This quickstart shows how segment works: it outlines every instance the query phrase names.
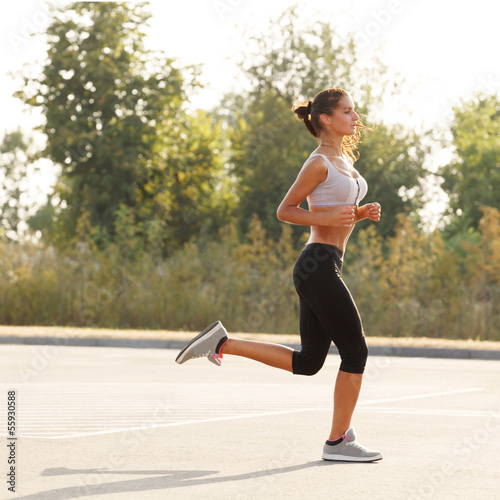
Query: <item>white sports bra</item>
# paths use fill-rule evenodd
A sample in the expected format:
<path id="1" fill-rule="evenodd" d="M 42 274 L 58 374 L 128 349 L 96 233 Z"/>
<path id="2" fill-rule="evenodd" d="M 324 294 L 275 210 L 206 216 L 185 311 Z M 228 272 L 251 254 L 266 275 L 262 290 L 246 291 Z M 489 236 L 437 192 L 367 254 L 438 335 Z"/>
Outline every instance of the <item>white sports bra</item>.
<path id="1" fill-rule="evenodd" d="M 319 156 L 323 157 L 327 164 L 328 172 L 326 180 L 318 185 L 307 197 L 309 207 L 324 207 L 348 205 L 357 205 L 365 196 L 368 190 L 367 182 L 361 175 L 357 178 L 353 178 L 341 173 L 336 169 L 325 155 L 319 154 L 314 154 L 309 157 Z"/>

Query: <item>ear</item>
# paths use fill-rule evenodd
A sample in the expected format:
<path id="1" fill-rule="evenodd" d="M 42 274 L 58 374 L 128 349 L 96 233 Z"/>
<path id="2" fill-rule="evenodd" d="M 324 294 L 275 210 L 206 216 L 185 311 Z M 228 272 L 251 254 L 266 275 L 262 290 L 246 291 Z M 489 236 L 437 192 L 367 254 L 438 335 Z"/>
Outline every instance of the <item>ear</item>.
<path id="1" fill-rule="evenodd" d="M 321 124 L 324 125 L 329 125 L 331 121 L 331 116 L 325 113 L 324 113 L 319 116 Z"/>

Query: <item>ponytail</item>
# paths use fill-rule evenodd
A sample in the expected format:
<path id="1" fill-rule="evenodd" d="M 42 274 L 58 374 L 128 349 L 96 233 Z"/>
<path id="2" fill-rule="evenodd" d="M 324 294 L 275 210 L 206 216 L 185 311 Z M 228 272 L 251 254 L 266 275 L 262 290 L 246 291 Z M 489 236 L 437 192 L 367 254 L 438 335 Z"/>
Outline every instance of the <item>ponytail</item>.
<path id="1" fill-rule="evenodd" d="M 319 138 L 322 130 L 322 126 L 319 115 L 326 114 L 331 116 L 333 112 L 337 107 L 341 98 L 346 95 L 349 95 L 347 91 L 339 88 L 331 88 L 320 92 L 316 95 L 312 101 L 308 100 L 307 102 L 294 105 L 292 110 L 300 120 L 303 120 L 308 130 L 314 138 Z M 355 135 L 349 136 L 344 136 L 342 146 L 342 153 L 350 158 L 353 163 L 358 159 L 359 155 L 356 149 L 361 137 L 361 130 L 367 128 L 362 123 L 360 119 L 358 121 Z"/>
<path id="2" fill-rule="evenodd" d="M 302 120 L 313 137 L 319 138 L 319 133 L 315 129 L 312 123 L 311 118 L 312 106 L 313 102 L 309 99 L 307 103 L 300 104 L 293 106 L 292 110 L 296 115 L 298 119 Z"/>

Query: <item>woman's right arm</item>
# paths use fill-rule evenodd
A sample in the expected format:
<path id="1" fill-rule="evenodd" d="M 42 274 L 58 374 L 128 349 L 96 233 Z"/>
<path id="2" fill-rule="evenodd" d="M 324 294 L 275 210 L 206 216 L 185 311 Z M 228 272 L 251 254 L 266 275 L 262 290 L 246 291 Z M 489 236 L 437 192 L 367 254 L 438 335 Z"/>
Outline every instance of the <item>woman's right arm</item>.
<path id="1" fill-rule="evenodd" d="M 355 220 L 355 212 L 353 206 L 344 206 L 332 208 L 330 211 L 322 212 L 312 212 L 299 207 L 300 203 L 322 182 L 326 180 L 327 172 L 327 168 L 322 158 L 318 157 L 307 164 L 302 168 L 293 184 L 279 206 L 277 212 L 277 216 L 279 220 L 293 224 L 302 225 L 320 226 L 341 227 L 351 227 Z"/>

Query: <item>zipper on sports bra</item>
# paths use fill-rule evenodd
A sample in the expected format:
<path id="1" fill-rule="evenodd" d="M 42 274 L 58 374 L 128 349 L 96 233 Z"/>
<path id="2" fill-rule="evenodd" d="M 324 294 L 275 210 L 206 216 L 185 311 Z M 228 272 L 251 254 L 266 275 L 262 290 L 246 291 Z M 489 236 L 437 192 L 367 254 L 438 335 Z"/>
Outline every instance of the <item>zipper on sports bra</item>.
<path id="1" fill-rule="evenodd" d="M 360 191 L 360 187 L 359 183 L 358 178 L 356 178 L 357 186 L 358 187 L 357 194 L 355 200 L 355 205 L 357 205 L 357 202 Z"/>

